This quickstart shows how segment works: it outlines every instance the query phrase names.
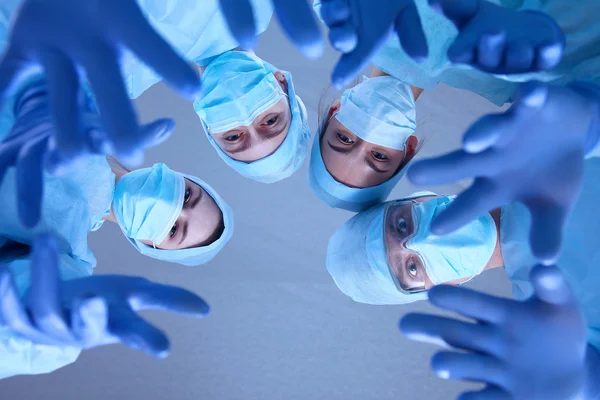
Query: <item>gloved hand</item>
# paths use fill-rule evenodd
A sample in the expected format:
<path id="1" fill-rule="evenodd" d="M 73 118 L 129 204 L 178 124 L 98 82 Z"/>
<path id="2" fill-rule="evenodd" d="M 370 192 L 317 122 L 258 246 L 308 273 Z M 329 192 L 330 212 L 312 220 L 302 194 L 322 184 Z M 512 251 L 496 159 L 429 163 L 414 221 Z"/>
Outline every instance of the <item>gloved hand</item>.
<path id="1" fill-rule="evenodd" d="M 25 91 L 17 102 L 16 121 L 9 135 L 0 144 L 0 184 L 8 168 L 16 166 L 17 180 L 17 192 L 19 217 L 25 226 L 32 227 L 39 221 L 41 214 L 41 204 L 43 196 L 43 178 L 44 166 L 49 167 L 51 172 L 63 172 L 66 159 L 61 158 L 62 153 L 56 150 L 58 138 L 61 132 L 56 129 L 51 114 L 48 94 L 45 84 L 37 84 Z M 77 117 L 79 134 L 89 142 L 75 158 L 70 159 L 68 163 L 75 163 L 87 154 L 103 154 L 103 146 L 106 135 L 98 114 L 88 111 L 81 102 L 74 112 Z M 142 135 L 139 148 L 155 146 L 168 138 L 174 130 L 174 122 L 169 119 L 163 119 L 140 127 Z"/>
<path id="2" fill-rule="evenodd" d="M 429 301 L 435 306 L 458 313 L 465 317 L 475 319 L 476 324 L 444 317 L 421 314 L 409 314 L 402 318 L 400 325 L 401 332 L 412 340 L 446 345 L 465 351 L 460 353 L 448 351 L 439 352 L 433 356 L 431 363 L 433 371 L 442 378 L 465 380 L 483 383 L 487 385 L 483 391 L 464 393 L 458 398 L 462 400 L 508 399 L 557 400 L 579 399 L 587 389 L 587 376 L 586 357 L 587 341 L 586 328 L 580 308 L 569 286 L 557 268 L 538 265 L 531 271 L 531 280 L 535 288 L 534 296 L 523 302 L 495 297 L 467 289 L 444 285 L 432 288 L 429 293 Z"/>
<path id="3" fill-rule="evenodd" d="M 458 196 L 449 207 L 432 222 L 431 229 L 437 234 L 445 234 L 454 231 L 479 216 L 504 204 L 519 200 L 529 208 L 532 218 L 530 241 L 533 254 L 544 263 L 553 263 L 559 254 L 562 237 L 562 228 L 580 192 L 583 177 L 584 153 L 597 143 L 600 113 L 597 98 L 587 93 L 584 87 L 555 87 L 532 82 L 524 84 L 514 105 L 505 113 L 484 116 L 469 128 L 463 138 L 463 149 L 433 159 L 417 162 L 409 169 L 408 176 L 413 183 L 420 185 L 443 184 L 475 176 L 474 184 Z"/>
<path id="4" fill-rule="evenodd" d="M 180 93 L 190 97 L 199 90 L 200 83 L 197 71 L 178 55 L 152 28 L 143 16 L 136 0 L 91 0 L 87 1 L 71 0 L 52 1 L 40 0 L 24 0 L 14 20 L 7 50 L 0 60 L 0 102 L 17 82 L 21 74 L 39 64 L 45 71 L 49 89 L 51 110 L 57 130 L 56 142 L 65 158 L 69 159 L 86 150 L 87 141 L 83 133 L 78 128 L 80 124 L 77 103 L 80 77 L 85 77 L 91 85 L 102 117 L 102 124 L 107 135 L 107 142 L 104 147 L 115 153 L 124 163 L 141 163 L 142 155 L 140 145 L 145 141 L 144 130 L 140 128 L 134 109 L 128 97 L 121 73 L 119 59 L 124 49 L 129 49 L 164 78 Z"/>
<path id="5" fill-rule="evenodd" d="M 141 318 L 135 311 L 151 309 L 159 309 L 199 317 L 206 316 L 210 308 L 201 298 L 190 292 L 181 288 L 153 283 L 143 278 L 113 275 L 95 276 L 60 282 L 57 261 L 56 244 L 52 235 L 43 235 L 34 241 L 32 256 L 31 287 L 23 300 L 18 297 L 11 274 L 6 267 L 0 268 L 0 320 L 17 334 L 37 344 L 79 347 L 85 349 L 116 343 L 122 343 L 129 347 L 142 350 L 155 357 L 165 357 L 169 349 L 169 341 L 164 333 Z"/>
<path id="6" fill-rule="evenodd" d="M 329 37 L 332 46 L 344 54 L 334 69 L 332 76 L 332 82 L 335 87 L 340 88 L 352 81 L 391 36 L 392 30 L 396 32 L 403 48 L 409 56 L 418 61 L 422 60 L 427 57 L 428 52 L 426 39 L 418 12 L 413 0 L 322 0 L 321 16 L 330 30 Z"/>
<path id="7" fill-rule="evenodd" d="M 453 62 L 467 64 L 484 71 L 496 74 L 509 74 L 531 72 L 551 69 L 560 63 L 565 45 L 564 34 L 555 21 L 547 15 L 536 11 L 521 11 L 496 5 L 485 0 L 428 0 L 431 6 L 452 21 L 459 31 L 459 34 L 447 52 L 448 59 Z"/>
<path id="8" fill-rule="evenodd" d="M 275 12 L 282 28 L 292 42 L 306 57 L 313 59 L 320 57 L 323 52 L 324 46 L 320 31 L 315 20 L 311 7 L 306 0 L 272 0 Z M 227 21 L 230 31 L 243 48 L 252 49 L 256 43 L 256 26 L 250 0 L 220 0 L 221 9 Z"/>

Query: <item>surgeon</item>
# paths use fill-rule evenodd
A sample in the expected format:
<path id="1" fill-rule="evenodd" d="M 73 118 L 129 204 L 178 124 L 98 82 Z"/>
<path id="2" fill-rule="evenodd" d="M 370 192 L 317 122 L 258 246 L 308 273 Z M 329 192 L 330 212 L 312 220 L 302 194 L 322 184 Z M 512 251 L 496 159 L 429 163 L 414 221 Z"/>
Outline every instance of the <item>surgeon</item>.
<path id="1" fill-rule="evenodd" d="M 332 207 L 358 212 L 384 201 L 404 174 L 408 164 L 421 147 L 422 143 L 415 134 L 417 125 L 416 121 L 415 102 L 422 91 L 375 68 L 369 78 L 365 77 L 355 86 L 346 90 L 340 99 L 336 100 L 326 109 L 313 143 L 308 174 L 308 180 L 311 190 L 323 201 Z"/>
<path id="2" fill-rule="evenodd" d="M 25 246 L 3 240 L 0 249 L 0 348 L 0 379 L 18 375 L 28 375 L 48 373 L 75 361 L 82 350 L 121 342 L 132 349 L 138 349 L 156 357 L 165 358 L 169 351 L 169 340 L 163 332 L 140 317 L 137 312 L 142 310 L 157 309 L 198 317 L 208 315 L 209 306 L 198 296 L 181 288 L 153 283 L 142 278 L 116 275 L 86 276 L 84 262 L 58 250 L 59 246 L 54 236 L 50 234 L 42 234 L 34 239 L 31 245 Z"/>
<path id="3" fill-rule="evenodd" d="M 291 73 L 281 70 L 261 59 L 251 51 L 243 51 L 229 30 L 218 0 L 198 2 L 191 0 L 178 0 L 165 4 L 151 0 L 140 0 L 140 6 L 153 27 L 196 67 L 201 75 L 202 93 L 195 98 L 194 107 L 209 141 L 226 164 L 245 177 L 264 183 L 273 183 L 289 177 L 300 168 L 305 158 L 310 134 L 306 110 L 302 100 L 296 95 Z M 131 57 L 123 61 L 123 70 L 131 97 L 136 98 L 151 86 L 159 81 L 160 77 L 138 60 Z M 273 13 L 273 7 L 270 0 L 252 0 L 257 35 L 266 30 Z"/>

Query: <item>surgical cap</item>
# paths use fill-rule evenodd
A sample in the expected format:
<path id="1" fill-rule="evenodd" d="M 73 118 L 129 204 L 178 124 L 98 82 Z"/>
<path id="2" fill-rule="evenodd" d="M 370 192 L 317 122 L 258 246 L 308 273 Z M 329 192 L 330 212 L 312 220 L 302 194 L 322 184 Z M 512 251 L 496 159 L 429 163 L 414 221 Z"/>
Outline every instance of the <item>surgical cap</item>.
<path id="1" fill-rule="evenodd" d="M 304 103 L 296 94 L 291 73 L 281 70 L 287 81 L 289 102 L 291 113 L 291 123 L 286 137 L 277 150 L 270 155 L 258 160 L 248 163 L 236 160 L 226 154 L 212 137 L 205 121 L 201 120 L 205 132 L 211 144 L 221 158 L 233 169 L 245 177 L 263 183 L 274 183 L 287 178 L 300 169 L 306 157 L 308 144 L 311 134 L 309 129 L 307 112 Z M 254 59 L 259 61 L 272 75 L 280 70 L 252 54 Z M 197 114 L 202 97 L 194 103 Z M 210 63 L 204 73 L 210 73 Z"/>
<path id="2" fill-rule="evenodd" d="M 209 245 L 185 249 L 171 250 L 160 249 L 149 246 L 140 241 L 134 239 L 128 238 L 130 242 L 141 254 L 163 261 L 182 264 L 188 266 L 195 266 L 207 263 L 215 257 L 223 248 L 232 236 L 234 229 L 234 224 L 233 211 L 229 206 L 218 194 L 215 190 L 203 181 L 196 177 L 188 175 L 182 175 L 186 178 L 200 186 L 212 197 L 223 214 L 224 230 L 220 237 L 214 242 Z"/>
<path id="3" fill-rule="evenodd" d="M 377 305 L 406 304 L 428 298 L 426 292 L 415 293 L 408 295 L 400 292 L 396 287 L 387 265 L 387 256 L 384 245 L 383 222 L 386 202 L 359 213 L 342 225 L 329 240 L 326 262 L 326 267 L 339 289 L 356 302 Z M 431 192 L 417 192 L 403 200 L 435 195 Z"/>

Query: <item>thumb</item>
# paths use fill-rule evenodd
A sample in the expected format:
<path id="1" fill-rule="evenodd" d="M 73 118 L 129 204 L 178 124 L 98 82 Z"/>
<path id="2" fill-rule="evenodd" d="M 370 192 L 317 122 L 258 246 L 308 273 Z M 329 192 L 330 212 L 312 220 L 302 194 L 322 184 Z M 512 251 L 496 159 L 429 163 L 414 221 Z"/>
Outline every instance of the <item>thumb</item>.
<path id="1" fill-rule="evenodd" d="M 538 204 L 528 201 L 525 202 L 531 213 L 530 243 L 533 254 L 543 264 L 548 265 L 556 262 L 560 252 L 562 240 L 562 232 L 566 217 L 566 212 L 560 205 L 554 204 Z"/>
<path id="2" fill-rule="evenodd" d="M 537 264 L 532 270 L 530 274 L 530 279 L 534 287 L 535 295 L 542 301 L 546 303 L 557 305 L 567 304 L 574 301 L 574 296 L 570 287 L 560 270 L 554 266 L 546 266 Z"/>

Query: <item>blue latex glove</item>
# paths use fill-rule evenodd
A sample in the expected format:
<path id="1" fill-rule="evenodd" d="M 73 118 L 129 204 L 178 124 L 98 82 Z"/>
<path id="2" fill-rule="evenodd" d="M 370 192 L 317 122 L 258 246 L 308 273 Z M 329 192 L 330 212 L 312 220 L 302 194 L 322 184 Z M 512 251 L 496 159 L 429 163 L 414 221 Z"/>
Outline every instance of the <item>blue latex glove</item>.
<path id="1" fill-rule="evenodd" d="M 449 61 L 468 64 L 484 71 L 496 74 L 507 74 L 531 72 L 552 69 L 560 62 L 565 45 L 564 34 L 555 21 L 547 15 L 536 11 L 521 11 L 496 5 L 485 0 L 428 0 L 431 6 L 451 20 L 460 32 L 447 53 Z"/>
<path id="2" fill-rule="evenodd" d="M 18 297 L 11 273 L 4 267 L 0 267 L 0 319 L 15 333 L 37 344 L 79 347 L 85 349 L 116 343 L 122 343 L 129 347 L 142 350 L 154 356 L 164 357 L 168 354 L 169 342 L 165 334 L 139 316 L 136 311 L 158 309 L 199 317 L 206 316 L 210 308 L 201 298 L 190 292 L 181 288 L 153 283 L 143 278 L 113 275 L 95 276 L 60 282 L 55 239 L 50 235 L 43 235 L 34 242 L 32 252 L 31 286 L 23 301 Z"/>
<path id="3" fill-rule="evenodd" d="M 468 129 L 463 138 L 463 150 L 459 150 L 440 157 L 415 163 L 408 171 L 408 176 L 413 183 L 420 185 L 444 184 L 467 178 L 476 177 L 473 185 L 458 196 L 453 203 L 432 222 L 431 230 L 438 234 L 445 234 L 454 231 L 479 216 L 502 205 L 519 200 L 528 207 L 532 216 L 530 239 L 532 253 L 544 263 L 552 263 L 558 257 L 562 238 L 562 228 L 580 192 L 584 168 L 584 154 L 598 143 L 600 110 L 597 95 L 590 91 L 585 86 L 555 87 L 531 82 L 524 85 L 514 105 L 505 113 L 484 116 Z"/>
<path id="4" fill-rule="evenodd" d="M 313 59 L 320 57 L 324 50 L 324 46 L 321 34 L 308 1 L 304 0 L 272 0 L 275 12 L 282 28 L 292 42 L 306 57 Z M 254 19 L 253 10 L 250 0 L 220 0 L 221 9 L 227 21 L 230 31 L 243 48 L 248 49 L 254 48 L 256 44 L 256 27 Z"/>
<path id="5" fill-rule="evenodd" d="M 397 34 L 403 48 L 409 56 L 417 61 L 421 61 L 427 57 L 428 52 L 426 39 L 416 5 L 413 0 L 322 0 L 321 17 L 330 30 L 329 37 L 331 43 L 334 48 L 344 53 L 334 70 L 332 76 L 332 83 L 336 88 L 340 88 L 350 83 L 367 64 L 373 55 L 377 53 L 386 41 L 390 38 L 393 31 Z"/>
<path id="6" fill-rule="evenodd" d="M 408 314 L 400 321 L 400 330 L 410 339 L 437 344 L 465 351 L 460 353 L 448 351 L 439 352 L 433 356 L 431 364 L 435 373 L 445 379 L 455 379 L 479 382 L 487 385 L 483 391 L 465 393 L 460 396 L 460 400 L 509 399 L 528 399 L 561 400 L 589 398 L 593 382 L 588 382 L 588 372 L 598 374 L 597 365 L 589 365 L 586 360 L 586 352 L 591 352 L 590 356 L 597 359 L 597 351 L 587 345 L 586 326 L 579 306 L 569 286 L 558 269 L 539 265 L 531 271 L 531 280 L 535 288 L 535 294 L 524 302 L 495 297 L 466 289 L 443 285 L 432 288 L 429 293 L 430 302 L 437 307 L 456 312 L 465 317 L 474 319 L 476 323 L 444 317 L 421 314 Z"/>
<path id="7" fill-rule="evenodd" d="M 16 121 L 7 138 L 0 143 L 0 184 L 8 168 L 17 167 L 17 190 L 19 217 L 25 226 L 30 227 L 36 225 L 40 218 L 43 193 L 43 179 L 44 165 L 50 166 L 51 172 L 61 172 L 65 168 L 55 169 L 59 165 L 65 166 L 65 161 L 56 150 L 58 133 L 51 116 L 48 91 L 44 83 L 39 83 L 25 91 L 16 104 Z M 79 122 L 79 129 L 83 136 L 88 137 L 89 145 L 75 158 L 69 159 L 70 165 L 89 153 L 102 154 L 106 136 L 98 114 L 86 110 L 84 105 L 80 104 L 78 109 L 74 111 Z M 162 119 L 141 127 L 142 137 L 141 148 L 155 146 L 167 139 L 173 132 L 175 125 L 171 119 Z"/>
<path id="8" fill-rule="evenodd" d="M 190 97 L 199 90 L 200 83 L 197 71 L 176 53 L 152 28 L 143 15 L 135 0 L 92 0 L 88 1 L 72 0 L 51 1 L 43 0 L 24 0 L 15 18 L 7 50 L 0 61 L 0 102 L 17 83 L 22 74 L 36 66 L 43 67 L 48 81 L 51 111 L 56 125 L 56 141 L 65 159 L 71 159 L 86 150 L 87 140 L 79 129 L 78 98 L 80 78 L 85 78 L 91 85 L 101 114 L 104 130 L 108 133 L 106 146 L 124 162 L 130 164 L 141 163 L 142 157 L 141 144 L 144 140 L 144 130 L 140 128 L 135 112 L 127 93 L 120 70 L 119 59 L 124 49 L 130 50 L 151 67 L 182 94 Z"/>

